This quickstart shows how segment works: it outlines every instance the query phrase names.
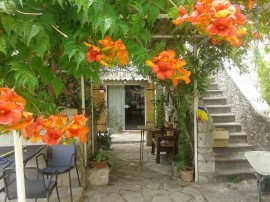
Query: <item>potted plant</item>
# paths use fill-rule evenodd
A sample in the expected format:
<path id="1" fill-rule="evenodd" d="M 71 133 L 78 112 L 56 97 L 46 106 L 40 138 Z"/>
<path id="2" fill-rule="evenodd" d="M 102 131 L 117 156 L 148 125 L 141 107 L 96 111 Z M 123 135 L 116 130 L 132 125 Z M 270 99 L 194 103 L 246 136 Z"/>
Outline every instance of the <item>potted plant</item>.
<path id="1" fill-rule="evenodd" d="M 101 169 L 106 167 L 108 165 L 110 167 L 112 166 L 113 162 L 111 156 L 111 154 L 107 151 L 100 150 L 95 153 L 97 154 L 92 155 L 92 156 L 89 161 L 89 166 L 93 168 Z"/>
<path id="2" fill-rule="evenodd" d="M 111 144 L 111 135 L 109 131 L 104 131 L 106 132 L 102 133 L 99 131 L 95 137 L 95 142 L 97 150 L 99 150 L 100 149 L 105 151 L 110 150 Z"/>
<path id="3" fill-rule="evenodd" d="M 193 166 L 187 164 L 183 161 L 181 161 L 176 164 L 177 170 L 179 173 L 180 178 L 184 181 L 187 182 L 189 182 L 193 180 L 194 170 Z"/>
<path id="4" fill-rule="evenodd" d="M 88 183 L 92 185 L 107 185 L 109 182 L 109 177 L 112 167 L 113 162 L 110 154 L 109 151 L 98 150 L 94 155 L 93 154 L 88 163 L 88 164 L 90 167 L 89 171 L 88 169 L 88 173 L 87 180 L 88 178 Z"/>
<path id="5" fill-rule="evenodd" d="M 184 132 L 186 133 L 180 135 L 179 138 L 179 146 L 178 153 L 175 159 L 177 170 L 179 173 L 179 175 L 182 180 L 187 182 L 193 180 L 194 169 L 192 165 L 193 153 L 193 146 L 190 138 L 188 132 Z"/>

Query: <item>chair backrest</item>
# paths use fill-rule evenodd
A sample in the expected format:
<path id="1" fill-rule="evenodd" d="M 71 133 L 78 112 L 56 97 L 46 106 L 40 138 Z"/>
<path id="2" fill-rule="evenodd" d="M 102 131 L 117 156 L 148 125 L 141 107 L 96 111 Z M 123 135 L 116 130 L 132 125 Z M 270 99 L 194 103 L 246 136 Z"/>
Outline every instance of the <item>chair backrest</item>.
<path id="1" fill-rule="evenodd" d="M 47 192 L 45 183 L 44 176 L 40 170 L 38 168 L 34 167 L 25 167 L 24 170 L 25 190 L 27 199 L 36 198 L 46 198 L 47 196 Z M 16 172 L 15 168 L 8 168 L 3 171 L 3 177 L 5 188 L 6 195 L 9 200 L 17 199 L 17 187 Z"/>
<path id="2" fill-rule="evenodd" d="M 76 150 L 75 143 L 71 143 L 67 145 L 58 144 L 60 145 L 50 146 L 49 149 L 49 165 L 52 166 L 70 166 L 70 163 L 72 167 L 73 167 L 75 163 L 75 154 Z M 74 153 L 74 157 L 73 155 Z"/>

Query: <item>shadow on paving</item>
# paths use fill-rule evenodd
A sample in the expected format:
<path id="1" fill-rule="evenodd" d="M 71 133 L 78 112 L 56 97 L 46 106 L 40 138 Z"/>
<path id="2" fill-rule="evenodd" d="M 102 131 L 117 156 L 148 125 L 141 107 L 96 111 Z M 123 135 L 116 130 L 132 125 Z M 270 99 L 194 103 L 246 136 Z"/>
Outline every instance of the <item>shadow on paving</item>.
<path id="1" fill-rule="evenodd" d="M 72 171 L 72 178 L 73 196 L 74 202 L 257 202 L 257 187 L 256 180 L 248 180 L 237 183 L 228 182 L 204 184 L 192 182 L 188 183 L 183 181 L 177 176 L 173 177 L 172 173 L 172 156 L 166 157 L 166 153 L 162 153 L 160 164 L 156 164 L 156 156 L 151 154 L 151 146 L 144 146 L 144 164 L 142 170 L 139 164 L 140 149 L 140 144 L 132 141 L 128 143 L 112 144 L 111 151 L 114 160 L 114 164 L 111 172 L 109 185 L 104 185 L 96 186 L 88 185 L 86 191 L 78 186 L 75 172 Z M 60 198 L 62 202 L 70 202 L 69 187 L 59 187 Z M 51 202 L 57 202 L 55 190 L 50 199 Z M 262 202 L 266 202 L 270 201 L 270 195 L 264 195 Z M 4 194 L 0 193 L 0 202 L 4 201 Z M 132 136 L 135 141 L 140 136 Z M 38 199 L 38 201 L 46 201 L 46 199 Z M 30 202 L 35 200 L 26 200 Z M 128 137 L 124 137 L 129 141 Z"/>
<path id="2" fill-rule="evenodd" d="M 257 189 L 256 180 L 250 180 L 237 183 L 224 182 L 220 183 L 204 184 L 192 182 L 188 183 L 183 181 L 178 177 L 172 177 L 172 156 L 166 157 L 165 153 L 161 155 L 161 163 L 156 165 L 155 160 L 156 156 L 151 154 L 151 147 L 144 147 L 144 165 L 142 170 L 139 164 L 139 143 L 129 143 L 127 144 L 113 144 L 111 152 L 114 160 L 113 168 L 110 177 L 109 185 L 91 186 L 90 184 L 81 198 L 81 202 L 257 202 Z M 265 201 L 270 201 L 269 195 L 265 196 Z"/>

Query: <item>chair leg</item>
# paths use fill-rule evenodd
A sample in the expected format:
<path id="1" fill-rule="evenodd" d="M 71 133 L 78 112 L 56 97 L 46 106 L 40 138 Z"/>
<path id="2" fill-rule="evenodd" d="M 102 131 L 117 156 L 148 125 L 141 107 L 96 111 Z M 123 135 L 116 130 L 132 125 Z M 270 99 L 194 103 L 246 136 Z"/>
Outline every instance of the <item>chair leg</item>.
<path id="1" fill-rule="evenodd" d="M 55 186 L 57 195 L 58 201 L 59 202 L 60 202 L 60 199 L 58 190 L 58 186 L 56 184 L 56 188 Z"/>
<path id="2" fill-rule="evenodd" d="M 37 202 L 37 198 L 35 198 L 35 202 Z"/>
<path id="3" fill-rule="evenodd" d="M 156 161 L 157 164 L 161 163 L 160 162 L 160 150 L 158 146 L 157 148 Z"/>
<path id="4" fill-rule="evenodd" d="M 71 202 L 73 202 L 72 190 L 71 183 L 71 175 L 69 170 L 69 178 L 70 190 Z"/>
<path id="5" fill-rule="evenodd" d="M 81 187 L 80 178 L 79 180 L 79 175 L 77 165 L 75 162 L 75 166 L 78 180 L 79 184 L 80 188 Z"/>
<path id="6" fill-rule="evenodd" d="M 154 154 L 155 154 L 155 145 L 153 141 L 152 142 L 152 146 L 151 153 Z"/>

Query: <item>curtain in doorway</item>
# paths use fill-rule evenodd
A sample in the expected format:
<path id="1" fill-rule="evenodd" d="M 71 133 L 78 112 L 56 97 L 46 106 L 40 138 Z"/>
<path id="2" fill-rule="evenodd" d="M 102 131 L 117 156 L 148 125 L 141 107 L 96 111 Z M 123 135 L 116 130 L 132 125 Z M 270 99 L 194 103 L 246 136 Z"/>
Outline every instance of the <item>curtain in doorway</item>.
<path id="1" fill-rule="evenodd" d="M 108 109 L 107 114 L 108 128 L 113 131 L 122 131 L 123 129 L 125 117 L 125 107 L 124 109 L 125 103 L 125 91 L 124 86 L 108 86 Z"/>

